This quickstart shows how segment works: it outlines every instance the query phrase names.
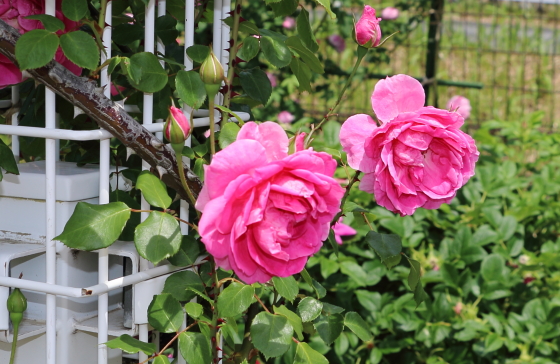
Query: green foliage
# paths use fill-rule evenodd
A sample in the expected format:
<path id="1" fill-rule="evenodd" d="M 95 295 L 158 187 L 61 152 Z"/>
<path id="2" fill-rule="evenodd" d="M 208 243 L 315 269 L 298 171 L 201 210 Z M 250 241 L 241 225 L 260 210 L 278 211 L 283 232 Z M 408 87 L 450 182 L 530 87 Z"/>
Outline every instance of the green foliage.
<path id="1" fill-rule="evenodd" d="M 171 203 L 171 199 L 168 194 L 165 184 L 158 178 L 153 174 L 148 171 L 142 171 L 138 176 L 136 184 L 136 188 L 142 191 L 143 195 L 146 200 L 150 205 L 164 209 L 168 208 Z"/>
<path id="2" fill-rule="evenodd" d="M 148 321 L 150 325 L 160 332 L 166 333 L 179 332 L 183 319 L 183 311 L 179 302 L 169 293 L 161 293 L 163 294 L 155 295 L 148 308 Z"/>
<path id="3" fill-rule="evenodd" d="M 178 95 L 181 100 L 192 108 L 197 109 L 201 107 L 206 98 L 206 90 L 198 72 L 194 71 L 186 71 L 180 70 L 175 79 L 175 83 Z"/>
<path id="4" fill-rule="evenodd" d="M 63 34 L 60 38 L 60 45 L 66 57 L 78 66 L 92 70 L 96 69 L 97 67 L 99 56 L 99 50 L 93 38 L 88 34 L 82 31 L 74 31 Z"/>
<path id="5" fill-rule="evenodd" d="M 139 90 L 144 92 L 153 93 L 161 90 L 167 83 L 167 74 L 154 54 L 146 52 L 141 52 L 139 53 L 135 53 L 130 59 L 130 63 L 128 67 L 128 78 L 130 83 Z"/>
<path id="6" fill-rule="evenodd" d="M 59 39 L 55 34 L 43 29 L 36 29 L 23 34 L 18 40 L 16 46 L 16 59 L 21 70 L 38 68 L 44 66 L 55 57 L 54 56 L 59 45 Z"/>
<path id="7" fill-rule="evenodd" d="M 146 343 L 134 338 L 127 334 L 111 340 L 106 343 L 107 347 L 114 349 L 120 349 L 127 353 L 136 353 L 140 351 L 144 352 L 147 355 L 151 355 L 156 352 L 156 348 L 155 344 L 151 343 Z"/>
<path id="8" fill-rule="evenodd" d="M 95 205 L 82 202 L 78 202 L 74 211 L 61 234 L 53 239 L 60 241 L 71 248 L 90 251 L 108 247 L 115 242 L 123 230 L 126 223 L 130 216 L 130 210 L 128 206 L 121 202 L 115 202 L 103 205 Z"/>
<path id="9" fill-rule="evenodd" d="M 0 139 L 0 182 L 3 178 L 2 169 L 9 173 L 19 174 L 19 172 L 15 158 L 11 149 L 5 144 L 3 140 Z"/>
<path id="10" fill-rule="evenodd" d="M 259 68 L 252 68 L 254 69 L 244 70 L 239 74 L 241 85 L 248 96 L 260 102 L 264 105 L 266 105 L 270 97 L 272 90 L 270 82 L 264 71 Z"/>
<path id="11" fill-rule="evenodd" d="M 135 245 L 137 250 L 142 257 L 156 264 L 162 260 L 172 256 L 179 251 L 182 241 L 182 236 L 180 230 L 179 224 L 175 218 L 168 214 L 157 211 L 153 211 L 149 215 L 147 219 L 136 227 L 134 238 Z"/>
<path id="12" fill-rule="evenodd" d="M 181 354 L 189 364 L 207 364 L 212 362 L 212 357 L 210 343 L 207 337 L 203 333 L 184 332 L 179 335 L 179 349 Z"/>
<path id="13" fill-rule="evenodd" d="M 31 15 L 24 18 L 28 19 L 39 20 L 43 25 L 46 31 L 53 32 L 53 33 L 64 29 L 65 27 L 64 23 L 59 19 L 51 15 L 43 14 L 37 14 L 35 15 Z"/>
<path id="14" fill-rule="evenodd" d="M 276 315 L 266 312 L 260 312 L 253 320 L 250 331 L 254 346 L 267 357 L 276 357 L 285 353 L 289 348 L 292 340 L 293 328 L 289 322 L 288 318 L 282 315 Z"/>
<path id="15" fill-rule="evenodd" d="M 217 302 L 217 307 L 219 314 L 223 317 L 233 317 L 239 315 L 245 311 L 254 300 L 253 296 L 255 291 L 254 287 L 233 282 L 233 283 L 223 290 L 219 296 Z"/>
<path id="16" fill-rule="evenodd" d="M 79 21 L 87 15 L 89 14 L 88 6 L 88 2 L 85 0 L 62 0 L 62 11 L 65 16 L 69 19 L 75 21 Z"/>

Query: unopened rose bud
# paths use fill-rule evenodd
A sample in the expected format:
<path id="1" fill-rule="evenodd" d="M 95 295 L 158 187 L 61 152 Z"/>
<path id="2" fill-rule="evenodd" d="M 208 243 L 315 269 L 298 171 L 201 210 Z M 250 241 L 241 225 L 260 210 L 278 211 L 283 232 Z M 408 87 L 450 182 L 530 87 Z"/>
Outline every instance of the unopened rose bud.
<path id="1" fill-rule="evenodd" d="M 210 52 L 206 59 L 203 62 L 199 70 L 200 76 L 205 85 L 209 97 L 214 97 L 218 92 L 222 82 L 224 79 L 224 72 L 223 68 L 221 64 L 211 49 L 210 48 Z"/>
<path id="2" fill-rule="evenodd" d="M 7 308 L 10 315 L 10 319 L 13 325 L 18 325 L 22 321 L 23 315 L 27 308 L 27 299 L 19 289 L 15 288 L 12 292 L 8 298 L 7 303 Z"/>
<path id="3" fill-rule="evenodd" d="M 183 144 L 190 134 L 190 124 L 181 109 L 171 106 L 169 110 L 170 112 L 165 124 L 164 129 L 164 134 L 166 139 L 172 144 Z"/>
<path id="4" fill-rule="evenodd" d="M 356 24 L 355 29 L 355 34 L 357 43 L 361 46 L 368 48 L 372 48 L 378 46 L 381 40 L 382 35 L 379 23 L 382 19 L 376 17 L 376 10 L 369 6 L 367 4 L 364 8 L 364 12 L 359 20 Z"/>
<path id="5" fill-rule="evenodd" d="M 463 309 L 463 304 L 460 302 L 458 302 L 454 307 L 453 309 L 456 314 L 459 315 L 460 315 Z"/>

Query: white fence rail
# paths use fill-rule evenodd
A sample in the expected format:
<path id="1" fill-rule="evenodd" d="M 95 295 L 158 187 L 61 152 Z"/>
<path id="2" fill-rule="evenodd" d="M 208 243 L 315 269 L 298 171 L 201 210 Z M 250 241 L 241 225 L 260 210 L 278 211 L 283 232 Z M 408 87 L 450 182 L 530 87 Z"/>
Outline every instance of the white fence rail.
<path id="1" fill-rule="evenodd" d="M 5 302 L 11 286 L 21 288 L 30 302 L 20 330 L 17 364 L 94 364 L 122 364 L 122 351 L 109 349 L 104 345 L 111 337 L 123 334 L 138 335 L 141 340 L 149 340 L 146 309 L 154 294 L 161 290 L 166 275 L 182 269 L 169 265 L 154 267 L 147 261 L 140 258 L 131 242 L 117 242 L 110 247 L 93 253 L 73 251 L 53 239 L 62 229 L 78 201 L 103 204 L 109 203 L 110 149 L 110 133 L 102 129 L 87 131 L 62 130 L 57 127 L 57 116 L 55 112 L 55 94 L 47 88 L 45 98 L 46 127 L 42 128 L 19 126 L 17 114 L 12 116 L 12 125 L 0 125 L 0 134 L 11 135 L 13 155 L 19 156 L 19 136 L 45 138 L 45 161 L 20 164 L 20 176 L 7 175 L 0 184 L 0 262 L 5 269 L 0 269 L 0 362 L 7 363 L 12 339 Z M 75 164 L 59 161 L 59 140 L 99 141 L 100 162 L 98 167 L 78 168 Z M 229 40 L 229 27 L 222 21 L 231 9 L 231 0 L 214 0 L 213 50 L 227 70 Z M 155 18 L 166 13 L 166 1 L 150 0 L 146 8 L 144 47 L 145 52 L 165 52 L 163 45 L 155 39 Z M 144 94 L 142 120 L 143 126 L 161 138 L 162 120 L 153 121 L 153 94 Z M 195 0 L 185 0 L 185 49 L 194 44 Z M 101 63 L 111 56 L 111 3 L 109 0 L 106 15 L 106 24 L 102 40 L 108 55 L 102 55 Z M 195 127 L 209 126 L 208 110 L 198 110 L 193 113 Z M 101 72 L 100 82 L 106 96 L 110 97 L 110 78 L 105 67 Z M 19 87 L 13 86 L 11 100 L 0 100 L 0 107 L 7 107 L 19 101 Z M 123 287 L 133 286 L 130 308 L 123 298 Z M 55 15 L 55 0 L 45 0 L 46 14 Z M 187 220 L 189 205 L 181 200 L 181 217 Z M 184 64 L 186 71 L 193 68 L 193 61 L 185 53 Z M 136 106 L 122 105 L 129 112 L 141 112 Z M 193 111 L 189 107 L 183 107 L 185 113 L 189 119 Z M 188 233 L 188 225 L 181 223 L 182 233 Z M 130 273 L 123 276 L 124 260 Z M 142 361 L 148 358 L 141 352 L 137 360 Z M 142 209 L 150 208 L 143 199 Z M 247 119 L 248 115 L 241 113 L 242 118 Z"/>

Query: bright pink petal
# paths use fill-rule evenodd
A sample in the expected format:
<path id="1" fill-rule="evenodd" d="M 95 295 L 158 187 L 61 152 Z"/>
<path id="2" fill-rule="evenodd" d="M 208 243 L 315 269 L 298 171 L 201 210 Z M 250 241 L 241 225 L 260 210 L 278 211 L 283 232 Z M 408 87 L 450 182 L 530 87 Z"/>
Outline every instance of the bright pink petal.
<path id="1" fill-rule="evenodd" d="M 253 122 L 248 122 L 242 127 L 237 136 L 237 140 L 250 139 L 257 141 L 264 147 L 266 158 L 270 161 L 279 160 L 285 158 L 288 154 L 289 141 L 287 135 L 279 124 L 272 122 L 265 122 L 261 124 L 257 124 Z"/>
<path id="2" fill-rule="evenodd" d="M 379 81 L 376 85 L 373 93 L 371 99 L 373 109 L 379 120 L 385 123 L 390 121 L 402 112 L 414 112 L 424 106 L 425 96 L 422 86 L 419 81 L 407 75 L 399 74 Z"/>
<path id="3" fill-rule="evenodd" d="M 363 114 L 357 114 L 347 119 L 343 124 L 340 131 L 340 140 L 344 150 L 348 156 L 348 164 L 353 168 L 357 170 L 368 171 L 371 167 L 371 162 L 366 159 L 364 162 L 364 152 L 365 154 L 364 144 L 366 140 L 373 132 L 377 127 L 376 123 L 369 115 Z M 366 168 L 368 165 L 370 168 Z"/>

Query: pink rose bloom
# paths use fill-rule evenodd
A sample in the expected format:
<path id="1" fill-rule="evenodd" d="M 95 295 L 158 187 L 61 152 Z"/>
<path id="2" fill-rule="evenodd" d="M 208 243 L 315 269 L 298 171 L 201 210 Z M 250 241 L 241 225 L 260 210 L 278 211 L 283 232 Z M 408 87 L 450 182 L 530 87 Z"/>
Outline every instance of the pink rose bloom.
<path id="1" fill-rule="evenodd" d="M 309 256 L 317 253 L 328 236 L 330 222 L 339 210 L 339 206 L 344 190 L 332 177 L 338 164 L 329 154 L 311 150 L 297 150 L 293 155 L 288 155 L 289 140 L 281 126 L 273 122 L 258 124 L 249 121 L 240 130 L 236 141 L 215 155 L 210 165 L 205 167 L 205 183 L 195 207 L 203 213 L 199 226 L 199 232 L 208 252 L 213 255 L 218 266 L 227 270 L 232 269 L 245 283 L 266 282 L 274 276 L 285 277 L 298 273 L 303 269 Z"/>
<path id="2" fill-rule="evenodd" d="M 333 34 L 328 37 L 328 39 L 329 43 L 333 46 L 338 53 L 342 53 L 345 49 L 346 48 L 346 44 L 344 38 L 337 34 Z"/>
<path id="3" fill-rule="evenodd" d="M 455 95 L 449 100 L 447 104 L 447 109 L 453 112 L 454 111 L 458 112 L 465 120 L 469 118 L 471 110 L 471 105 L 469 100 L 465 97 L 459 95 Z"/>
<path id="4" fill-rule="evenodd" d="M 0 18 L 23 34 L 31 30 L 44 28 L 41 22 L 37 20 L 24 19 L 28 16 L 44 13 L 44 0 L 0 0 Z M 0 73 L 2 76 L 0 79 L 0 89 L 10 85 L 19 83 L 23 80 L 21 71 L 13 63 L 9 61 L 7 57 L 0 55 Z M 73 30 L 79 27 L 79 23 L 65 18 L 60 10 L 61 1 L 57 1 L 56 17 L 64 22 L 66 28 L 56 33 L 60 35 Z M 80 75 L 82 69 L 68 60 L 64 55 L 60 47 L 55 54 L 55 60 L 60 63 L 76 75 Z"/>
<path id="5" fill-rule="evenodd" d="M 277 119 L 278 117 L 278 122 L 287 124 L 291 123 L 295 120 L 295 116 L 289 112 L 287 111 L 282 111 L 278 114 Z"/>
<path id="6" fill-rule="evenodd" d="M 275 75 L 273 73 L 269 72 L 265 72 L 270 82 L 272 87 L 276 87 L 277 85 L 277 79 Z"/>
<path id="7" fill-rule="evenodd" d="M 367 48 L 376 47 L 380 43 L 382 35 L 379 23 L 382 19 L 376 17 L 376 12 L 373 8 L 366 4 L 362 16 L 356 24 L 355 28 L 356 40 L 358 44 Z"/>
<path id="8" fill-rule="evenodd" d="M 458 113 L 439 109 L 429 106 L 424 108 L 425 96 L 421 83 L 407 75 L 397 75 L 377 82 L 371 98 L 373 109 L 382 125 L 378 127 L 370 115 L 360 114 L 350 117 L 341 127 L 340 138 L 343 148 L 348 154 L 348 162 L 351 167 L 365 173 L 360 184 L 361 190 L 374 194 L 378 204 L 403 216 L 412 214 L 417 208 L 436 209 L 443 203 L 449 203 L 455 196 L 457 190 L 463 186 L 474 173 L 475 164 L 479 155 L 473 139 L 468 135 L 459 129 L 463 123 L 463 117 Z"/>
<path id="9" fill-rule="evenodd" d="M 387 7 L 383 9 L 382 12 L 381 16 L 383 20 L 394 20 L 398 18 L 399 16 L 399 11 L 397 8 L 393 7 Z"/>
<path id="10" fill-rule="evenodd" d="M 343 221 L 343 220 L 342 216 L 332 228 L 334 232 L 335 240 L 339 245 L 342 245 L 343 241 L 342 240 L 342 236 L 352 236 L 356 234 L 356 230 L 349 226 L 344 224 Z"/>
<path id="11" fill-rule="evenodd" d="M 285 17 L 285 18 L 282 24 L 283 27 L 290 30 L 295 28 L 296 24 L 296 20 L 292 17 Z"/>

